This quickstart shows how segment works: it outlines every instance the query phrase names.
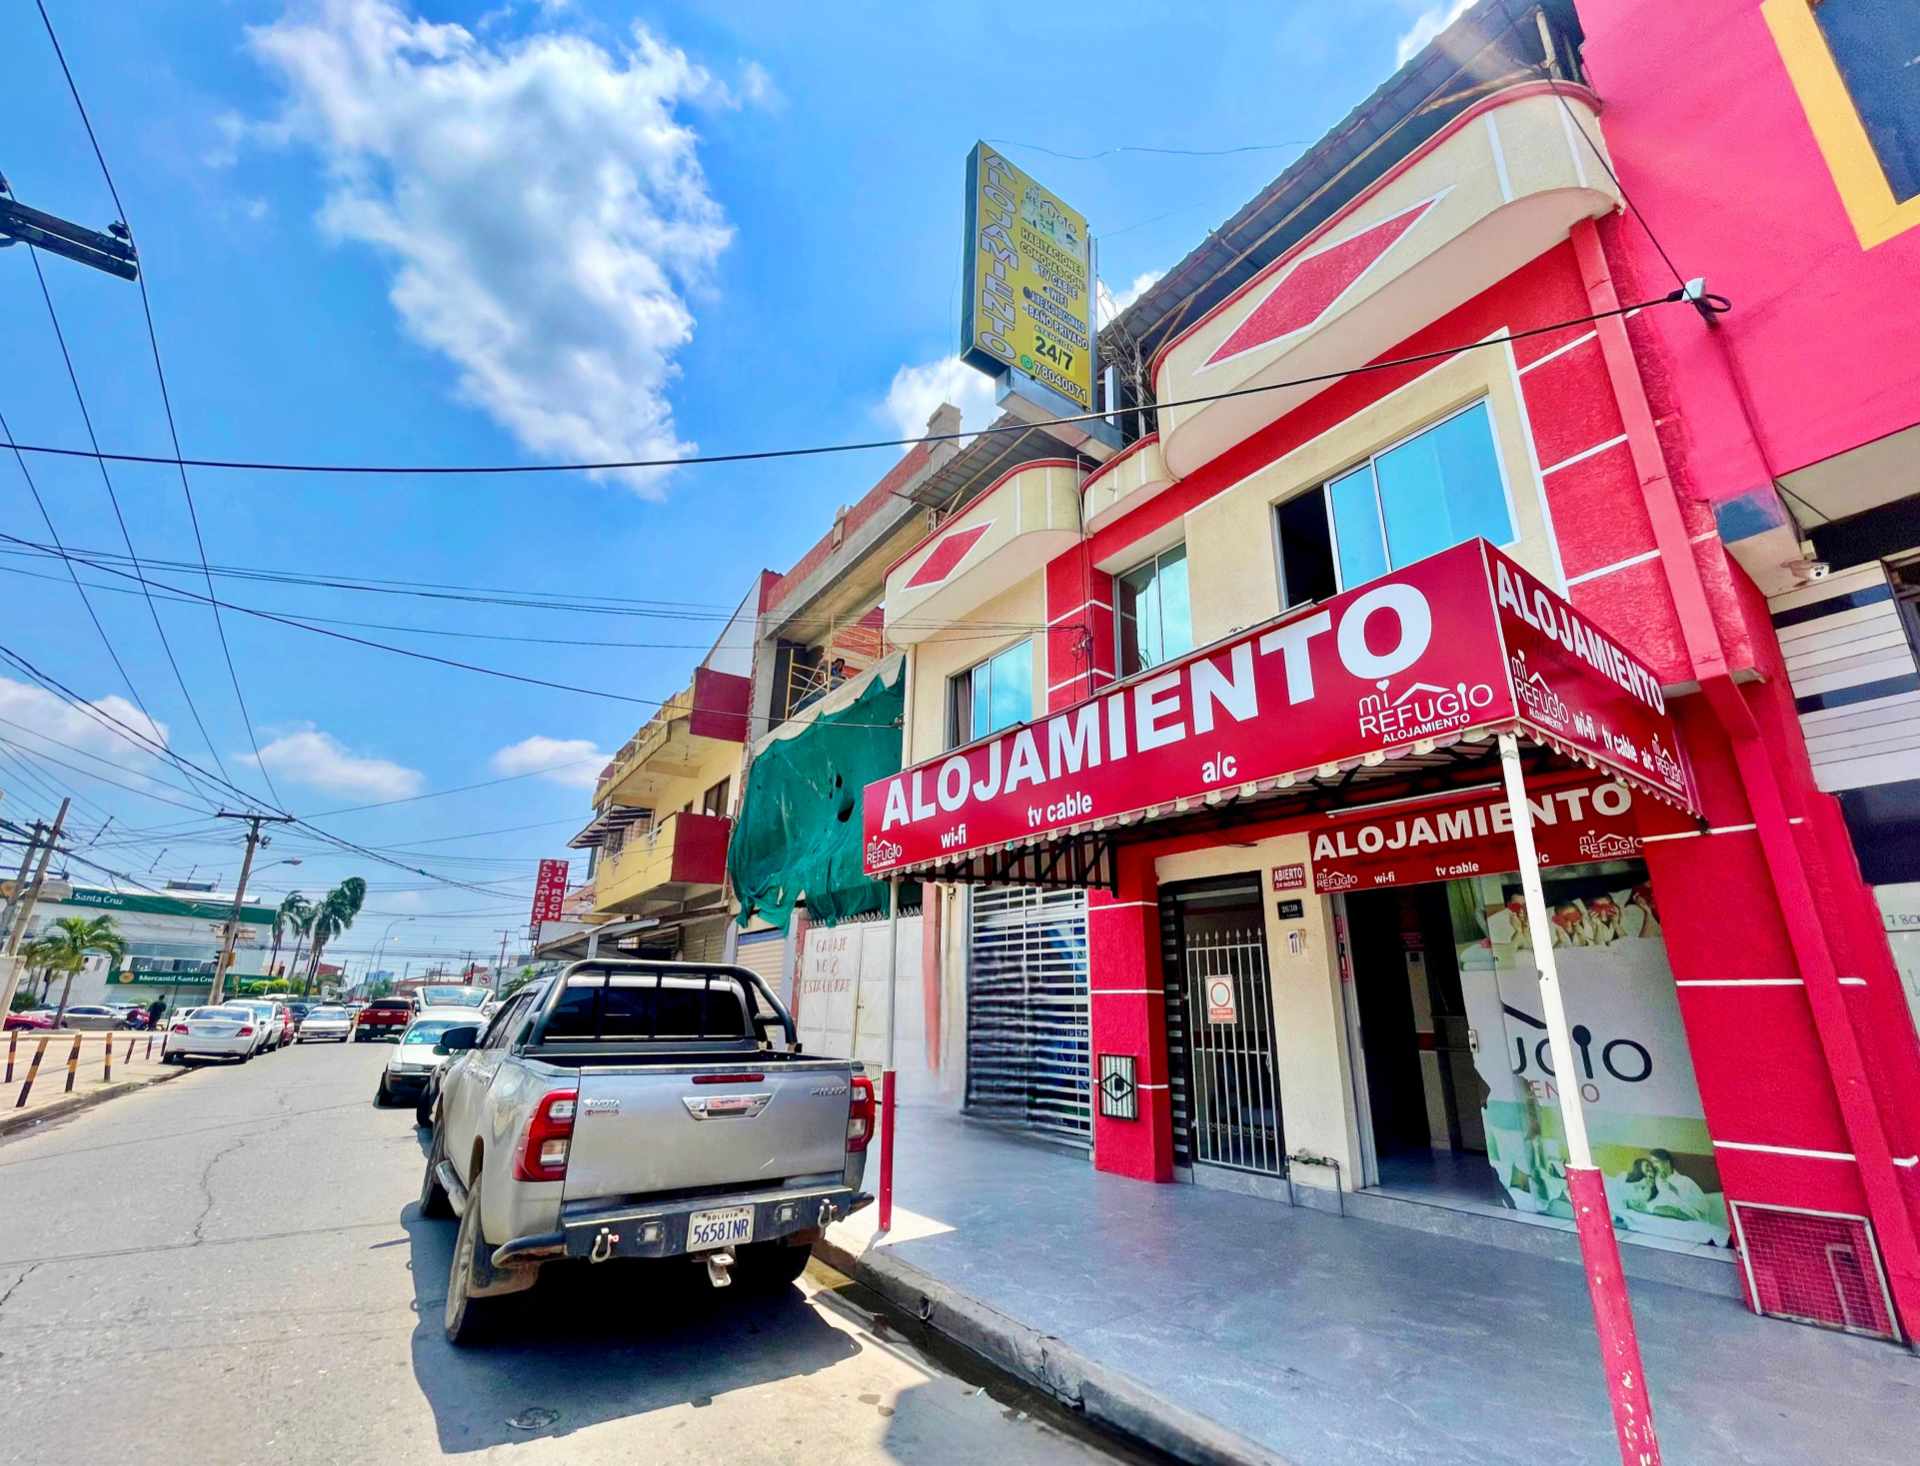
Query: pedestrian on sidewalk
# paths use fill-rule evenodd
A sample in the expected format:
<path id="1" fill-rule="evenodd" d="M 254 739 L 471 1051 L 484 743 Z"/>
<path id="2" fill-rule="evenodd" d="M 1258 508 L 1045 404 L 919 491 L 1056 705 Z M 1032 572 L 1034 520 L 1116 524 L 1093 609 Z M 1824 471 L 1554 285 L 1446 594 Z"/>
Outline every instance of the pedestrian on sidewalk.
<path id="1" fill-rule="evenodd" d="M 148 1027 L 150 1031 L 157 1031 L 160 1025 L 161 1019 L 166 1010 L 166 1003 L 163 996 L 156 996 L 147 1007 Z"/>

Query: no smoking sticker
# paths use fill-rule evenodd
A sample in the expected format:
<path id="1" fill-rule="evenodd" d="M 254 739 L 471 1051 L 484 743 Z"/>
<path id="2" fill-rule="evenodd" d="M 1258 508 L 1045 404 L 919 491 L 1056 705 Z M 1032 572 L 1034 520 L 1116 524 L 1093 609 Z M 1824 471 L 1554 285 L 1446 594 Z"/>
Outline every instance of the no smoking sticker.
<path id="1" fill-rule="evenodd" d="M 1237 1000 L 1234 980 L 1229 976 L 1215 976 L 1205 979 L 1206 1019 L 1209 1024 L 1237 1024 Z"/>

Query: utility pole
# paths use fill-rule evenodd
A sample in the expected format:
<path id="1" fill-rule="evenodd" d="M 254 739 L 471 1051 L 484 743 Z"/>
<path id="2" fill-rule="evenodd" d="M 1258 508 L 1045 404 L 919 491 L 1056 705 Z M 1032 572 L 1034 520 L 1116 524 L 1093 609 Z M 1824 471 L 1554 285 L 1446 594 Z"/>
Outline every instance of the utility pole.
<path id="1" fill-rule="evenodd" d="M 0 909 L 0 949 L 4 949 L 5 939 L 14 913 L 24 896 L 27 883 L 27 876 L 46 830 L 44 821 L 35 820 L 8 898 L 3 909 Z"/>
<path id="2" fill-rule="evenodd" d="M 260 833 L 262 823 L 293 823 L 293 816 L 250 814 L 218 811 L 215 818 L 243 820 L 249 822 L 245 850 L 232 910 L 227 922 L 209 993 L 209 1006 L 218 1006 L 222 1001 L 227 968 L 232 961 L 247 884 L 257 846 L 269 843 Z"/>
<path id="3" fill-rule="evenodd" d="M 38 863 L 29 888 L 16 899 L 4 957 L 4 973 L 0 973 L 0 1014 L 8 1013 L 18 985 L 19 965 L 18 954 L 26 929 L 43 886 L 50 860 L 62 832 L 70 804 L 70 799 L 63 799 L 52 827 L 40 849 Z"/>
<path id="4" fill-rule="evenodd" d="M 497 995 L 504 981 L 504 969 L 507 957 L 508 941 L 514 929 L 501 929 L 500 933 L 502 938 L 499 958 L 496 965 L 492 987 L 493 992 Z"/>
<path id="5" fill-rule="evenodd" d="M 0 248 L 21 242 L 131 281 L 138 278 L 137 254 L 124 222 L 116 221 L 103 233 L 23 205 L 13 198 L 4 176 L 0 176 Z"/>

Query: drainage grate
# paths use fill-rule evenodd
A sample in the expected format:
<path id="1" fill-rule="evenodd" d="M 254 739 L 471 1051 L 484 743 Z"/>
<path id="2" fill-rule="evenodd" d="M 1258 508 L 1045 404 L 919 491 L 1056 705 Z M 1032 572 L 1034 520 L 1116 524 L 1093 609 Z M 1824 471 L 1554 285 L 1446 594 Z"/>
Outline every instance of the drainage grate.
<path id="1" fill-rule="evenodd" d="M 1761 1314 L 1897 1342 L 1889 1293 L 1869 1221 L 1862 1217 L 1740 1202 L 1732 1207 L 1751 1303 Z"/>

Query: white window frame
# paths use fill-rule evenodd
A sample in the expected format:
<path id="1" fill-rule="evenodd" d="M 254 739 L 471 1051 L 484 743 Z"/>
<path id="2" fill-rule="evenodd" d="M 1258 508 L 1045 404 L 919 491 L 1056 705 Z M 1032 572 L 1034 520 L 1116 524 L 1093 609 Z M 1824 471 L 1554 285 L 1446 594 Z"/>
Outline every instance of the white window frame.
<path id="1" fill-rule="evenodd" d="M 1156 568 L 1153 583 L 1158 596 L 1160 581 L 1157 562 L 1175 551 L 1181 551 L 1187 558 L 1189 591 L 1188 620 L 1191 629 L 1191 594 L 1192 559 L 1186 541 L 1182 539 L 1161 548 L 1134 562 L 1125 569 L 1112 575 L 1114 586 L 1111 592 L 1114 642 L 1113 649 L 1115 677 L 1122 680 L 1152 669 L 1187 653 L 1182 651 L 1130 670 L 1125 667 L 1122 654 L 1123 640 L 1119 582 L 1145 566 L 1152 565 Z M 1165 616 L 1162 610 L 1161 619 L 1164 640 Z"/>
<path id="2" fill-rule="evenodd" d="M 1030 636 L 1012 640 L 988 655 L 947 676 L 946 687 L 947 748 L 963 747 L 981 737 L 990 737 L 1004 729 L 989 729 L 986 734 L 974 735 L 970 726 L 964 730 L 958 727 L 955 685 L 963 681 L 968 684 L 969 710 L 971 714 L 971 680 L 975 671 L 1024 646 L 1032 648 L 1037 638 Z M 1033 663 L 1029 658 L 1028 716 L 1005 726 L 1014 727 L 1033 720 L 1035 709 L 1032 680 Z M 989 707 L 991 702 L 991 676 L 988 693 Z"/>
<path id="3" fill-rule="evenodd" d="M 1281 606 L 1287 606 L 1283 545 L 1280 538 L 1278 511 L 1281 506 L 1305 494 L 1320 492 L 1327 521 L 1336 592 L 1352 589 L 1346 582 L 1341 561 L 1339 531 L 1332 504 L 1331 486 L 1365 464 L 1370 470 L 1383 557 L 1389 575 L 1401 567 L 1395 565 L 1379 497 L 1377 470 L 1373 466 L 1379 457 L 1483 405 L 1493 445 L 1493 456 L 1509 524 L 1509 537 L 1496 547 L 1509 551 L 1520 543 L 1522 535 L 1517 507 L 1499 436 L 1497 418 L 1491 393 L 1484 393 L 1435 417 L 1327 473 L 1297 494 L 1273 501 L 1270 507 L 1270 530 L 1274 537 Z"/>

